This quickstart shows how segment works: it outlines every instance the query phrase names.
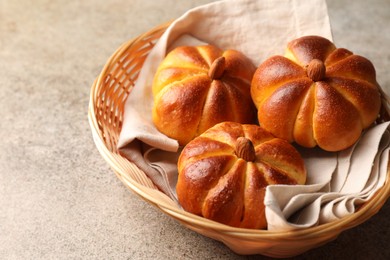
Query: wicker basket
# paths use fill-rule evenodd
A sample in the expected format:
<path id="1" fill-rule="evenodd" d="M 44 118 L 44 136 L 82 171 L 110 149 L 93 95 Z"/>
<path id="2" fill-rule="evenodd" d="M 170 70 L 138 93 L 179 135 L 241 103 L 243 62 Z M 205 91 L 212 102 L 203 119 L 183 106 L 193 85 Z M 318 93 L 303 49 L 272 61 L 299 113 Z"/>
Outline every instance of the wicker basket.
<path id="1" fill-rule="evenodd" d="M 124 44 L 111 56 L 98 77 L 92 85 L 89 108 L 89 120 L 92 130 L 94 140 L 99 151 L 114 171 L 120 180 L 130 189 L 147 201 L 192 230 L 222 242 L 235 252 L 239 254 L 260 254 L 275 257 L 288 257 L 297 255 L 335 239 L 343 231 L 362 223 L 379 211 L 379 210 L 390 196 L 390 174 L 387 174 L 387 179 L 385 184 L 370 201 L 366 202 L 356 213 L 331 223 L 292 232 L 278 232 L 263 230 L 253 230 L 230 227 L 189 213 L 182 210 L 167 196 L 158 190 L 148 177 L 132 163 L 118 153 L 116 146 L 122 125 L 125 101 L 136 81 L 140 70 L 149 52 L 170 23 L 167 23 L 157 27 Z"/>

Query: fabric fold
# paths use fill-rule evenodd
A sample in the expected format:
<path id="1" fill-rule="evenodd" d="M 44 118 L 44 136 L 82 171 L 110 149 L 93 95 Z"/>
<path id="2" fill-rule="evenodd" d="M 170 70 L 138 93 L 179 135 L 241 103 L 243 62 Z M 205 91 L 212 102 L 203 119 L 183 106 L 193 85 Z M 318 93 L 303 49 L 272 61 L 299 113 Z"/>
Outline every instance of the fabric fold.
<path id="1" fill-rule="evenodd" d="M 340 160 L 334 160 L 335 166 L 331 175 L 334 176 L 340 172 L 340 168 L 343 170 L 348 169 L 343 180 L 337 178 L 340 184 L 335 184 L 336 187 L 344 186 L 341 190 L 327 190 L 317 184 L 310 184 L 302 186 L 285 187 L 281 185 L 268 186 L 265 198 L 266 212 L 269 230 L 292 230 L 314 225 L 326 223 L 336 220 L 349 215 L 355 212 L 361 204 L 365 202 L 373 196 L 379 188 L 383 186 L 387 173 L 387 169 L 389 157 L 389 152 L 390 138 L 388 129 L 390 122 L 386 122 L 373 127 L 367 130 L 362 136 L 355 146 L 349 149 L 338 153 L 345 159 L 346 154 L 350 163 L 349 167 L 345 167 L 344 163 L 340 163 Z M 324 166 L 316 163 L 319 161 L 325 163 L 322 159 L 318 159 L 309 156 L 305 158 L 305 163 L 310 175 L 315 175 L 322 171 L 314 170 Z M 285 205 L 286 196 L 290 196 L 289 202 Z M 292 194 L 290 190 L 296 190 L 296 194 Z M 330 181 L 323 184 L 325 186 L 331 182 Z"/>

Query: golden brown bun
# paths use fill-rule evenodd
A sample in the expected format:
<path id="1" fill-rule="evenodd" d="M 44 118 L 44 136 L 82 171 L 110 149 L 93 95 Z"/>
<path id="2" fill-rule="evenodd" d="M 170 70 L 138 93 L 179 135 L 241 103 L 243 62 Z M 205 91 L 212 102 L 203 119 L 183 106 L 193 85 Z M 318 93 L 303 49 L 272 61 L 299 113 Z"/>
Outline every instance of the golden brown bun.
<path id="1" fill-rule="evenodd" d="M 256 121 L 256 110 L 250 95 L 250 86 L 252 77 L 256 68 L 251 61 L 240 52 L 233 50 L 223 51 L 214 46 L 209 45 L 205 46 L 187 46 L 179 47 L 170 52 L 162 62 L 156 73 L 153 84 L 154 103 L 153 112 L 153 121 L 158 130 L 168 136 L 178 140 L 182 146 L 215 124 L 224 121 L 233 121 L 243 123 L 252 123 Z"/>
<path id="2" fill-rule="evenodd" d="M 334 44 L 325 38 L 314 36 L 305 36 L 292 41 L 288 44 L 285 57 L 281 56 L 275 56 L 268 59 L 261 64 L 256 71 L 252 82 L 251 91 L 252 97 L 258 110 L 258 119 L 261 126 L 276 136 L 306 147 L 313 147 L 317 145 L 325 150 L 332 151 L 337 151 L 347 148 L 355 143 L 361 134 L 362 130 L 370 126 L 376 119 L 380 110 L 381 101 L 374 67 L 370 61 L 343 48 L 336 48 Z"/>
<path id="3" fill-rule="evenodd" d="M 178 162 L 178 169 L 179 173 L 176 189 L 179 202 L 183 208 L 187 211 L 221 223 L 236 227 L 259 229 L 266 227 L 265 208 L 263 200 L 266 186 L 272 184 L 306 184 L 306 172 L 303 160 L 297 150 L 285 140 L 274 137 L 257 125 L 241 124 L 233 122 L 224 122 L 214 126 L 187 144 L 181 152 Z"/>

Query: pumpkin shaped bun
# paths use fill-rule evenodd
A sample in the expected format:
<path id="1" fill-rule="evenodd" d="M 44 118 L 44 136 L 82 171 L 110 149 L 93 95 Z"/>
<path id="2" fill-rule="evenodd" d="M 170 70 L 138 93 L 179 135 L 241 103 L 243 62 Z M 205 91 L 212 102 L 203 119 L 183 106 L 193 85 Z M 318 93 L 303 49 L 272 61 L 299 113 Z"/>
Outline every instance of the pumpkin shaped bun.
<path id="1" fill-rule="evenodd" d="M 251 80 L 256 69 L 251 60 L 238 51 L 232 50 L 224 51 L 211 45 L 203 46 L 180 46 L 169 52 L 159 66 L 154 78 L 153 85 L 154 104 L 152 118 L 157 129 L 164 134 L 179 141 L 179 144 L 184 145 L 209 128 L 218 123 L 225 121 L 233 121 L 241 123 L 252 123 L 256 121 L 256 109 L 251 98 L 250 89 Z"/>
<path id="2" fill-rule="evenodd" d="M 303 160 L 297 150 L 286 140 L 275 137 L 257 125 L 235 123 L 237 122 L 224 122 L 216 125 L 194 139 L 185 146 L 180 155 L 178 162 L 178 180 L 176 188 L 178 200 L 184 210 L 230 226 L 255 229 L 266 228 L 267 224 L 265 214 L 264 196 L 266 187 L 271 184 L 286 184 L 290 185 L 305 184 L 306 180 L 306 171 Z"/>
<path id="3" fill-rule="evenodd" d="M 336 48 L 332 42 L 322 37 L 316 36 L 306 36 L 294 40 L 288 43 L 285 56 L 273 56 L 263 62 L 257 69 L 254 75 L 251 87 L 251 94 L 258 111 L 258 119 L 261 126 L 276 136 L 306 147 L 318 146 L 325 150 L 332 151 L 340 151 L 354 144 L 360 136 L 363 130 L 371 125 L 376 119 L 379 113 L 381 105 L 381 99 L 374 66 L 368 59 L 354 54 L 349 50 L 342 48 Z"/>

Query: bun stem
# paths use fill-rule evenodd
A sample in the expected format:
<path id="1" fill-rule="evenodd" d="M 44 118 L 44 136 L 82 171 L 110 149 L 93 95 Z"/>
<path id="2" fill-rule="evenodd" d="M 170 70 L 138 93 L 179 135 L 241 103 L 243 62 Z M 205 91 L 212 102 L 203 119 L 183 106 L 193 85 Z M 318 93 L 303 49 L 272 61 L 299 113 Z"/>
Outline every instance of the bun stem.
<path id="1" fill-rule="evenodd" d="M 212 80 L 221 78 L 225 70 L 225 57 L 221 56 L 213 61 L 213 62 L 208 73 L 209 76 Z"/>

